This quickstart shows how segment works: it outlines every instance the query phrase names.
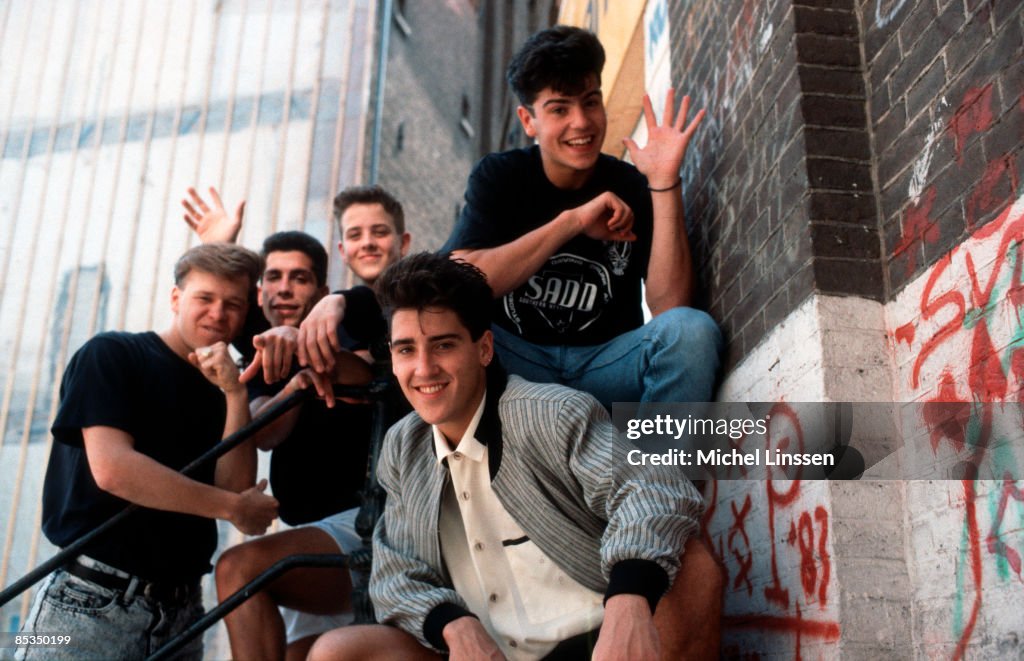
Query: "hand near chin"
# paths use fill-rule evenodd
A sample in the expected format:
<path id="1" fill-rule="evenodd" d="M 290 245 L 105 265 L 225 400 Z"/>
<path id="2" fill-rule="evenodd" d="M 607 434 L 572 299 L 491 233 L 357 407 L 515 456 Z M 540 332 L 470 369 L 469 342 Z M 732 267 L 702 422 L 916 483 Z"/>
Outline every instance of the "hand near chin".
<path id="1" fill-rule="evenodd" d="M 234 392 L 244 388 L 244 384 L 239 381 L 239 370 L 229 352 L 226 342 L 218 342 L 210 346 L 198 348 L 194 351 L 189 353 L 188 359 L 203 375 L 208 381 L 226 393 Z"/>

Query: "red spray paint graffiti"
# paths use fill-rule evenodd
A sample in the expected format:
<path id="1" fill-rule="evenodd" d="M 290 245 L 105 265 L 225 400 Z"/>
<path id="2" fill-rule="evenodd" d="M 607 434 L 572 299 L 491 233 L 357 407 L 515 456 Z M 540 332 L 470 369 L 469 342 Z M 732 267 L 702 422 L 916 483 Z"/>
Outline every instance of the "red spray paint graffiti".
<path id="1" fill-rule="evenodd" d="M 1020 195 L 1016 156 L 1011 153 L 994 156 L 973 189 L 964 199 L 965 223 L 971 236 L 940 259 L 929 270 L 919 300 L 920 319 L 897 326 L 893 334 L 896 353 L 910 352 L 909 397 L 927 402 L 924 413 L 933 452 L 942 452 L 945 441 L 954 452 L 970 451 L 967 468 L 976 467 L 996 435 L 993 413 L 998 402 L 1024 401 L 1024 199 Z M 1021 552 L 1006 541 L 1003 524 L 1008 504 L 1024 501 L 1024 491 L 1010 479 L 1004 480 L 988 537 L 982 538 L 978 488 L 974 473 L 961 480 L 964 539 L 959 567 L 963 570 L 962 596 L 970 602 L 954 622 L 955 642 L 952 658 L 963 659 L 978 625 L 983 604 L 983 551 L 1002 560 L 1021 579 Z M 993 84 L 969 90 L 947 125 L 947 133 L 954 142 L 956 163 L 963 166 L 966 147 L 972 138 L 989 130 L 995 122 Z M 938 183 L 927 190 L 921 203 L 910 208 L 898 250 L 908 251 L 937 234 L 930 216 Z M 978 226 L 1002 207 L 1002 211 L 993 221 Z"/>
<path id="2" fill-rule="evenodd" d="M 929 217 L 936 197 L 936 191 L 934 187 L 930 187 L 924 194 L 924 198 L 919 203 L 907 208 L 903 223 L 903 228 L 900 240 L 893 252 L 894 256 L 898 256 L 917 247 L 921 242 L 934 243 L 939 239 L 939 230 L 937 224 Z M 906 272 L 909 277 L 917 267 L 917 261 L 914 253 L 910 252 L 906 259 Z"/>
<path id="3" fill-rule="evenodd" d="M 1008 476 L 1004 478 L 996 516 L 986 540 L 986 545 L 989 552 L 1005 559 L 1018 578 L 1023 584 L 1021 554 L 1015 549 L 1011 547 L 1002 539 L 1001 530 L 1006 513 L 1007 505 L 1011 499 L 1024 504 L 1024 488 L 1017 487 L 1013 480 Z"/>
<path id="4" fill-rule="evenodd" d="M 733 583 L 733 588 L 737 588 L 744 584 L 748 595 L 752 593 L 753 587 L 749 576 L 753 561 L 753 555 L 750 549 L 750 541 L 745 529 L 745 520 L 751 509 L 752 502 L 748 493 L 742 506 L 738 511 L 735 502 L 731 502 L 730 505 L 734 519 L 734 523 L 730 528 L 728 536 L 728 544 L 729 550 L 733 555 L 737 567 L 737 571 Z"/>
<path id="5" fill-rule="evenodd" d="M 972 135 L 987 131 L 991 126 L 994 119 L 992 111 L 993 85 L 991 83 L 981 88 L 973 88 L 967 91 L 963 101 L 956 111 L 949 125 L 949 130 L 954 137 L 957 162 L 962 164 L 964 147 L 967 141 Z"/>
<path id="6" fill-rule="evenodd" d="M 731 614 L 722 619 L 726 629 L 737 634 L 752 631 L 791 637 L 794 658 L 801 659 L 809 642 L 834 643 L 840 639 L 840 623 L 829 617 L 828 600 L 832 576 L 829 543 L 830 526 L 828 509 L 816 503 L 806 510 L 801 506 L 802 484 L 799 474 L 776 472 L 765 482 L 764 501 L 749 492 L 737 494 L 734 499 L 725 499 L 729 508 L 717 511 L 727 518 L 709 526 L 719 528 L 716 547 L 726 569 L 730 588 L 758 602 L 757 577 L 767 577 L 770 583 L 759 589 L 767 608 L 758 612 Z M 784 402 L 772 406 L 767 448 L 800 452 L 804 449 L 804 429 L 795 410 Z M 766 568 L 764 556 L 754 554 L 749 531 L 752 525 L 763 528 L 766 522 L 770 546 Z M 816 602 L 819 610 L 825 615 L 818 618 L 807 618 L 808 603 Z M 725 652 L 729 658 L 745 658 L 739 646 L 727 646 Z M 711 496 L 716 503 L 720 496 L 718 482 L 711 482 Z M 788 535 L 780 538 L 775 534 L 779 528 L 790 531 Z M 757 502 L 765 502 L 766 510 L 755 506 Z M 714 505 L 707 522 L 714 516 Z"/>
<path id="7" fill-rule="evenodd" d="M 928 386 L 936 389 L 924 411 L 933 451 L 937 453 L 945 440 L 955 452 L 970 449 L 974 466 L 993 440 L 994 403 L 1024 398 L 1024 327 L 1021 311 L 1024 306 L 1022 267 L 1024 260 L 1024 198 L 1020 198 L 993 220 L 937 262 L 928 275 L 918 304 L 923 324 L 914 335 L 903 334 L 908 351 L 917 351 L 910 374 L 911 393 Z M 1003 558 L 1019 576 L 1020 553 L 1001 537 L 999 531 L 1008 502 L 1018 500 L 1021 490 L 1008 480 L 1004 485 L 999 510 L 988 537 L 982 540 L 976 484 L 973 477 L 961 481 L 966 543 L 963 552 L 967 579 L 964 596 L 970 595 L 962 624 L 955 629 L 956 643 L 952 658 L 962 660 L 976 630 L 983 604 L 983 552 Z M 935 362 L 941 366 L 935 385 L 923 383 L 925 368 Z M 1015 312 L 1002 318 L 997 312 L 1008 303 Z M 1016 324 L 1007 329 L 1007 320 L 1016 318 Z M 993 338 L 994 331 L 1000 332 L 1000 342 Z"/>

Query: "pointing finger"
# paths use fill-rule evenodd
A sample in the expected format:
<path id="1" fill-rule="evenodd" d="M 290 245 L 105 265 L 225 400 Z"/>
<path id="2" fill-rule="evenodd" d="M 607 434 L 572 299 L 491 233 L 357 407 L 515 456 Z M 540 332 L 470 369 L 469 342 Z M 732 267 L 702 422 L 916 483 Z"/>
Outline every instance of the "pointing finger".
<path id="1" fill-rule="evenodd" d="M 251 380 L 259 373 L 262 361 L 258 360 L 254 356 L 254 359 L 239 376 L 239 383 L 246 383 Z"/>

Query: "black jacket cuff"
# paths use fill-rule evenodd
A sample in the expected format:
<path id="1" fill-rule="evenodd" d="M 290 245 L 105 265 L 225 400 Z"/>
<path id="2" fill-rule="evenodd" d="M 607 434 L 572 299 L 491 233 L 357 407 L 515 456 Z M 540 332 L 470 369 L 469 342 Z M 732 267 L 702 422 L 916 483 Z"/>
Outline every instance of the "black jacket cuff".
<path id="1" fill-rule="evenodd" d="M 618 562 L 612 568 L 604 602 L 619 594 L 637 594 L 646 598 L 653 614 L 660 599 L 669 588 L 669 578 L 667 573 L 659 564 L 648 560 L 632 559 Z"/>
<path id="2" fill-rule="evenodd" d="M 423 631 L 424 637 L 435 649 L 447 651 L 448 648 L 443 636 L 443 630 L 446 625 L 454 620 L 464 616 L 476 617 L 473 613 L 458 605 L 449 602 L 445 602 L 433 608 L 424 620 Z"/>

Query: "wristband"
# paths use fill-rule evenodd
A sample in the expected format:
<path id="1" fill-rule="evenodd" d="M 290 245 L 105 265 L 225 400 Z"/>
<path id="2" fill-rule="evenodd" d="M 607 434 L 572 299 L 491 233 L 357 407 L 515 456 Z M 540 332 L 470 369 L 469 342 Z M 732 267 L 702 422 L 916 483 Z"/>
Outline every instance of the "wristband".
<path id="1" fill-rule="evenodd" d="M 648 190 L 651 192 L 667 192 L 681 186 L 681 177 L 679 177 L 676 182 L 668 187 L 662 188 L 653 188 L 648 185 Z"/>

